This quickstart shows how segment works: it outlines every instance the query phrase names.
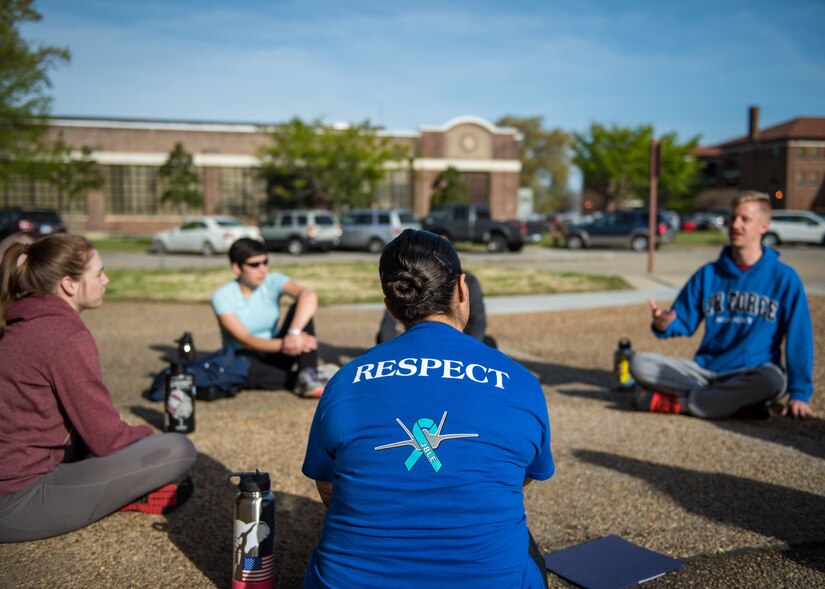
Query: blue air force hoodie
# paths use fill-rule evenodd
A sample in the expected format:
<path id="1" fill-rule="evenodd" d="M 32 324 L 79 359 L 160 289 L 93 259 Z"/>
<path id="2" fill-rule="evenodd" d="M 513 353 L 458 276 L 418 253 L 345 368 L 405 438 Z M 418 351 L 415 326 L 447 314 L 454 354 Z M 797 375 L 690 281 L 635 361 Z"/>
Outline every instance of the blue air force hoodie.
<path id="1" fill-rule="evenodd" d="M 661 338 L 693 335 L 704 318 L 705 333 L 694 360 L 702 367 L 721 373 L 771 363 L 782 367 L 781 350 L 782 339 L 786 339 L 785 362 L 790 399 L 808 402 L 812 394 L 813 360 L 813 338 L 811 318 L 802 282 L 794 270 L 779 260 L 779 253 L 769 248 L 763 248 L 763 255 L 756 264 L 743 272 L 731 257 L 730 246 L 726 246 L 716 261 L 705 265 L 694 274 L 680 292 L 672 308 L 678 315 L 663 333 L 653 328 L 654 335 Z"/>

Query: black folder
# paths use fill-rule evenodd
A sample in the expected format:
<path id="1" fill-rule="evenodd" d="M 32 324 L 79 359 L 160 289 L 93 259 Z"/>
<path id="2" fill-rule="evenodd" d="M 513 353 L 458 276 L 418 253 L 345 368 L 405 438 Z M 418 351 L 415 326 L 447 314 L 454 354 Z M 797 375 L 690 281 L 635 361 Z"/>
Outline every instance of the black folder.
<path id="1" fill-rule="evenodd" d="M 683 564 L 680 560 L 638 546 L 615 535 L 611 535 L 544 555 L 547 569 L 562 578 L 586 589 L 621 589 L 631 587 L 659 577 L 669 572 L 682 568 Z"/>

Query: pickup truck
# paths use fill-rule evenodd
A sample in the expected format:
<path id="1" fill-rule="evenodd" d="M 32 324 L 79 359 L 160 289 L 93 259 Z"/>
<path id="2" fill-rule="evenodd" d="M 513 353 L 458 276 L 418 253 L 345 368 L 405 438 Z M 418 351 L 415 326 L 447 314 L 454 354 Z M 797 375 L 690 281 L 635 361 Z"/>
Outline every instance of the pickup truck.
<path id="1" fill-rule="evenodd" d="M 525 242 L 525 238 L 522 229 L 523 225 L 517 221 L 500 221 L 492 220 L 488 206 L 473 204 L 454 204 L 435 207 L 426 218 L 422 220 L 423 229 L 443 236 L 453 242 L 459 242 L 466 241 L 485 244 L 488 252 L 502 252 L 506 250 L 517 252 L 521 250 Z"/>

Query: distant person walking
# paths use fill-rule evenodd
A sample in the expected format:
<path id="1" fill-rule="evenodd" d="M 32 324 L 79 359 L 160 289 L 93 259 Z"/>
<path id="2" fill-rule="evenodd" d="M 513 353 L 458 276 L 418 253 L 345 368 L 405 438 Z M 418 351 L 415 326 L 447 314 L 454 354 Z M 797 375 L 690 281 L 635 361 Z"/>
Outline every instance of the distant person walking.
<path id="1" fill-rule="evenodd" d="M 644 389 L 635 399 L 637 409 L 668 413 L 686 413 L 705 418 L 722 418 L 738 414 L 767 415 L 767 405 L 788 395 L 789 399 L 781 414 L 805 420 L 814 415 L 809 403 L 813 391 L 813 338 L 811 318 L 802 282 L 794 270 L 780 261 L 777 251 L 761 246 L 761 238 L 767 231 L 771 216 L 770 196 L 750 191 L 742 193 L 733 201 L 729 233 L 730 245 L 724 247 L 717 260 L 702 267 L 683 287 L 671 309 L 663 310 L 650 300 L 653 334 L 659 338 L 693 335 L 704 320 L 705 333 L 693 361 L 637 351 L 630 363 L 631 374 Z M 784 369 L 782 359 L 782 341 L 785 345 Z"/>

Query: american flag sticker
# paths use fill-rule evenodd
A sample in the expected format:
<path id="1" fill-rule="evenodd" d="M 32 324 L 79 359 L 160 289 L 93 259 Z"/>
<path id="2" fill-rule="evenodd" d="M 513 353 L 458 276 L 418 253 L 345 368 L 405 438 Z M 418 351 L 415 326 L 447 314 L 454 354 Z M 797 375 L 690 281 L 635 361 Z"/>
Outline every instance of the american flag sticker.
<path id="1" fill-rule="evenodd" d="M 261 556 L 242 556 L 242 567 L 241 580 L 244 582 L 257 582 L 267 580 L 272 578 L 274 573 L 274 555 L 270 554 Z"/>

